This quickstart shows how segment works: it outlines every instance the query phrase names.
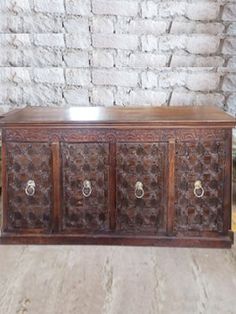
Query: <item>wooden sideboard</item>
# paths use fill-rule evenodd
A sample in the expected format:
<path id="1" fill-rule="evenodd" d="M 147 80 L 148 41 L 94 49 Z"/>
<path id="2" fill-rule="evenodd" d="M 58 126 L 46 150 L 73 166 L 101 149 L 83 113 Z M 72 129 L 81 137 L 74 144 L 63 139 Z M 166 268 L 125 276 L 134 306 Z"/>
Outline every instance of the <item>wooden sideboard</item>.
<path id="1" fill-rule="evenodd" d="M 230 247 L 233 241 L 231 228 L 232 127 L 236 124 L 234 119 L 216 107 L 198 106 L 200 107 L 114 108 L 90 107 L 66 108 L 45 108 L 33 107 L 11 112 L 1 119 L 2 137 L 3 203 L 3 216 L 0 243 L 5 244 L 101 244 L 218 247 Z"/>

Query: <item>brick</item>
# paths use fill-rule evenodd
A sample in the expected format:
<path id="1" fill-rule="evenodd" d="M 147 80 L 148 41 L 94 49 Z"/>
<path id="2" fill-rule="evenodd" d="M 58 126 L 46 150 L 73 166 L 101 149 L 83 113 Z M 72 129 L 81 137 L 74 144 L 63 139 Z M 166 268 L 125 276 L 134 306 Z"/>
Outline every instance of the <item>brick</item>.
<path id="1" fill-rule="evenodd" d="M 232 56 L 234 57 L 230 57 L 227 62 L 227 66 L 231 68 L 235 68 L 236 66 L 236 56 Z"/>
<path id="2" fill-rule="evenodd" d="M 63 0 L 34 0 L 34 10 L 37 12 L 47 13 L 60 14 L 64 13 L 64 5 Z"/>
<path id="3" fill-rule="evenodd" d="M 219 84 L 220 78 L 218 74 L 216 73 L 210 73 L 198 72 L 200 73 L 196 73 L 188 74 L 186 83 L 186 87 L 190 90 L 195 91 L 205 91 L 207 92 L 217 90 Z"/>
<path id="4" fill-rule="evenodd" d="M 0 82 L 2 83 L 6 83 L 6 82 L 10 83 L 21 84 L 30 84 L 31 82 L 31 69 L 20 67 L 4 67 L 0 68 Z"/>
<path id="5" fill-rule="evenodd" d="M 12 106 L 16 104 L 22 103 L 23 97 L 22 87 L 18 86 L 16 86 L 10 83 L 6 84 L 1 83 L 0 86 L 0 101 L 1 107 L 2 109 L 2 105 L 9 104 Z M 1 76 L 1 72 L 0 70 L 0 74 Z"/>
<path id="6" fill-rule="evenodd" d="M 120 19 L 118 23 L 116 25 L 116 32 L 119 33 L 123 32 L 141 35 L 143 34 L 147 35 L 148 34 L 160 35 L 165 33 L 167 28 L 167 23 L 164 21 L 156 21 L 148 19 L 149 20 L 134 20 L 130 21 L 129 19 Z"/>
<path id="7" fill-rule="evenodd" d="M 50 16 L 43 14 L 33 14 L 29 15 L 23 16 L 21 18 L 22 28 L 22 32 L 25 33 L 61 33 L 62 31 L 62 18 L 59 16 L 54 16 L 50 15 Z"/>
<path id="8" fill-rule="evenodd" d="M 36 48 L 32 47 L 31 49 L 24 49 L 20 51 L 18 51 L 22 56 L 23 62 L 23 66 L 28 67 L 56 67 L 61 66 L 63 65 L 62 56 L 62 51 L 58 49 L 40 47 Z"/>
<path id="9" fill-rule="evenodd" d="M 91 42 L 90 35 L 88 34 L 82 34 L 75 33 L 71 34 L 66 34 L 65 36 L 66 42 L 66 46 L 69 48 L 89 49 L 91 46 Z"/>
<path id="10" fill-rule="evenodd" d="M 218 35 L 224 33 L 225 26 L 221 23 L 213 23 L 189 22 L 185 22 L 173 21 L 170 31 L 171 34 L 181 34 L 179 35 L 186 34 L 199 34 Z"/>
<path id="11" fill-rule="evenodd" d="M 86 69 L 73 69 L 68 68 L 67 70 L 66 68 L 66 81 L 68 85 L 77 86 L 88 86 L 91 84 L 91 80 L 90 71 Z"/>
<path id="12" fill-rule="evenodd" d="M 152 18 L 157 16 L 158 4 L 153 1 L 145 1 L 147 2 L 142 2 L 141 5 L 141 14 L 143 18 Z"/>
<path id="13" fill-rule="evenodd" d="M 3 48 L 1 49 L 0 50 L 0 66 L 3 67 L 10 67 L 8 66 L 17 67 L 21 67 L 24 65 L 23 62 L 23 58 L 22 53 L 21 51 L 17 49 L 8 48 Z"/>
<path id="14" fill-rule="evenodd" d="M 236 91 L 236 75 L 235 73 L 231 73 L 227 75 L 224 78 L 222 88 L 223 91 Z"/>
<path id="15" fill-rule="evenodd" d="M 133 16 L 131 17 L 137 16 L 139 9 L 138 5 L 138 1 L 124 1 L 122 0 L 118 1 L 112 0 L 114 1 L 106 0 L 107 1 L 101 0 L 92 0 L 92 10 L 94 14 L 109 15 L 110 15 Z"/>
<path id="16" fill-rule="evenodd" d="M 96 85 L 112 85 L 116 86 L 116 85 L 120 86 L 129 87 L 133 87 L 137 86 L 138 82 L 138 74 L 134 72 L 123 71 L 115 70 L 93 70 L 92 75 L 92 82 Z"/>
<path id="17" fill-rule="evenodd" d="M 187 105 L 185 106 L 202 105 L 209 105 L 222 107 L 224 103 L 224 97 L 222 94 L 218 93 L 211 94 L 205 93 L 206 94 L 201 93 L 191 92 L 173 92 L 170 99 L 170 105 L 172 106 Z"/>
<path id="18" fill-rule="evenodd" d="M 187 36 L 178 36 L 171 35 L 167 36 L 163 36 L 159 38 L 159 51 L 164 52 L 172 52 L 184 49 L 186 49 Z"/>
<path id="19" fill-rule="evenodd" d="M 159 5 L 159 16 L 162 18 L 168 18 L 173 19 L 180 16 L 181 17 L 185 15 L 186 11 L 186 3 L 182 1 L 181 2 L 169 1 L 168 2 L 164 2 Z"/>
<path id="20" fill-rule="evenodd" d="M 113 94 L 113 93 L 112 89 L 105 88 L 101 87 L 96 87 L 92 89 L 92 96 L 91 100 L 94 105 L 99 106 L 112 106 L 114 101 Z"/>
<path id="21" fill-rule="evenodd" d="M 141 84 L 142 88 L 146 89 L 150 89 L 157 88 L 158 86 L 158 75 L 156 73 L 148 71 L 141 74 Z"/>
<path id="22" fill-rule="evenodd" d="M 71 51 L 66 51 L 64 55 L 63 56 L 64 62 L 67 67 L 89 67 L 89 58 L 88 53 L 87 51 L 83 51 L 73 50 Z"/>
<path id="23" fill-rule="evenodd" d="M 191 91 L 213 91 L 217 89 L 219 82 L 220 77 L 217 73 L 199 72 L 187 73 L 189 72 L 183 71 L 179 71 L 173 72 L 170 71 L 166 72 L 162 72 L 160 73 L 159 82 L 161 88 L 176 89 L 176 90 L 179 88 L 183 88 L 187 89 Z"/>
<path id="24" fill-rule="evenodd" d="M 92 21 L 93 29 L 93 33 L 113 33 L 114 31 L 114 18 L 112 17 L 94 16 Z"/>
<path id="25" fill-rule="evenodd" d="M 92 56 L 92 65 L 95 67 L 101 67 L 112 68 L 114 64 L 113 55 L 111 52 L 109 52 L 102 50 L 94 50 Z"/>
<path id="26" fill-rule="evenodd" d="M 34 44 L 37 46 L 48 47 L 64 47 L 64 39 L 63 34 L 34 34 L 33 37 Z"/>
<path id="27" fill-rule="evenodd" d="M 64 20 L 64 27 L 66 32 L 71 33 L 87 33 L 87 36 L 89 36 L 89 27 L 88 18 L 75 16 L 70 16 Z"/>
<path id="28" fill-rule="evenodd" d="M 155 53 L 141 53 L 137 52 L 135 53 L 119 51 L 117 55 L 115 63 L 117 68 L 118 67 L 123 67 L 138 68 L 142 69 L 144 68 L 157 69 L 155 68 L 166 66 L 167 61 L 168 57 L 167 55 L 159 55 Z"/>
<path id="29" fill-rule="evenodd" d="M 138 48 L 138 37 L 137 35 L 117 34 L 93 34 L 92 38 L 93 46 L 97 48 L 108 48 L 125 49 L 134 50 Z"/>
<path id="30" fill-rule="evenodd" d="M 152 35 L 146 35 L 148 36 L 143 36 L 141 37 L 141 41 L 142 51 L 147 52 L 152 52 L 157 50 L 158 46 L 158 38 Z"/>
<path id="31" fill-rule="evenodd" d="M 226 102 L 227 107 L 227 111 L 232 115 L 235 117 L 236 117 L 236 93 L 232 93 L 232 95 L 231 93 L 227 99 L 227 104 Z"/>
<path id="32" fill-rule="evenodd" d="M 236 22 L 232 22 L 232 24 L 231 22 L 227 28 L 227 34 L 232 35 L 236 35 Z"/>
<path id="33" fill-rule="evenodd" d="M 168 93 L 161 91 L 144 90 L 140 89 L 134 90 L 125 90 L 119 89 L 119 90 L 115 98 L 115 101 L 117 105 L 133 106 L 140 106 L 138 105 L 145 106 L 158 106 L 165 105 L 167 101 L 167 99 Z"/>
<path id="34" fill-rule="evenodd" d="M 172 55 L 170 67 L 216 67 L 223 66 L 224 64 L 224 58 L 219 56 L 212 56 L 212 57 L 193 55 L 174 55 L 176 54 Z"/>
<path id="35" fill-rule="evenodd" d="M 63 92 L 64 98 L 67 104 L 75 106 L 88 106 L 89 104 L 89 94 L 87 89 L 81 88 L 72 88 L 67 87 Z"/>
<path id="36" fill-rule="evenodd" d="M 11 14 L 1 14 L 0 12 L 0 33 L 22 33 L 23 31 L 22 22 L 22 18 L 19 16 L 18 16 Z"/>
<path id="37" fill-rule="evenodd" d="M 177 2 L 171 1 L 173 2 L 162 3 L 160 4 L 159 9 L 159 16 L 163 18 L 169 18 L 171 19 L 178 18 L 182 17 L 191 20 L 196 20 L 200 21 L 201 20 L 205 21 L 213 20 L 217 19 L 217 18 L 219 14 L 219 7 L 218 3 L 202 2 L 193 3 L 181 2 Z"/>
<path id="38" fill-rule="evenodd" d="M 34 68 L 33 71 L 33 78 L 36 83 L 52 84 L 56 84 L 60 85 L 64 84 L 64 76 L 63 69 L 61 68 Z"/>
<path id="39" fill-rule="evenodd" d="M 33 105 L 33 106 L 37 105 L 44 106 L 48 104 L 62 104 L 63 101 L 62 96 L 61 88 L 58 86 L 54 86 L 50 85 L 50 86 L 39 84 L 31 84 L 33 85 L 23 87 L 23 102 L 27 105 Z"/>
<path id="40" fill-rule="evenodd" d="M 77 15 L 84 16 L 90 16 L 91 14 L 91 5 L 90 0 L 65 0 L 65 2 L 66 10 L 67 14 Z"/>
<path id="41" fill-rule="evenodd" d="M 23 49 L 18 49 L 6 48 L 0 49 L 0 66 L 25 67 L 34 67 L 57 66 L 62 66 L 62 55 L 60 50 L 40 48 L 35 48 L 31 48 Z"/>
<path id="42" fill-rule="evenodd" d="M 8 48 L 13 48 L 17 49 L 31 46 L 31 39 L 30 35 L 26 34 L 0 34 L 0 38 L 1 48 L 7 47 Z"/>
<path id="43" fill-rule="evenodd" d="M 159 44 L 159 48 L 161 52 L 166 52 L 183 51 L 187 51 L 192 54 L 211 54 L 216 53 L 219 47 L 220 41 L 220 40 L 217 36 L 199 35 L 185 36 L 187 35 L 178 36 L 170 35 L 168 36 L 161 36 Z"/>
<path id="44" fill-rule="evenodd" d="M 224 8 L 222 16 L 222 20 L 225 21 L 230 21 L 235 22 L 236 18 L 236 3 L 229 3 L 225 5 L 224 4 Z"/>
<path id="45" fill-rule="evenodd" d="M 234 37 L 228 37 L 224 40 L 223 44 L 222 53 L 225 54 L 236 55 L 236 38 Z"/>
<path id="46" fill-rule="evenodd" d="M 31 7 L 30 5 L 31 1 L 29 0 L 23 0 L 19 1 L 13 0 L 1 0 L 0 5 L 0 12 L 4 13 L 9 12 L 16 14 L 25 13 L 31 13 Z"/>
<path id="47" fill-rule="evenodd" d="M 201 2 L 194 3 L 190 3 L 187 5 L 186 16 L 187 18 L 191 20 L 204 20 L 208 21 L 211 20 L 215 20 L 217 19 L 219 15 L 220 7 L 218 3 L 212 3 L 203 1 Z"/>

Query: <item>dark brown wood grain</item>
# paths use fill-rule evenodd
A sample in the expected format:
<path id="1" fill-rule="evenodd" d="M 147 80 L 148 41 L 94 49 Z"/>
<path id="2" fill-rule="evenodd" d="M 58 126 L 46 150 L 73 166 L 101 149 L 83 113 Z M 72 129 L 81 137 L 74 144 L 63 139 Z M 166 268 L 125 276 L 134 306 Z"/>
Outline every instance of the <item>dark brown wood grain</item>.
<path id="1" fill-rule="evenodd" d="M 6 143 L 6 160 L 4 161 L 6 174 L 6 190 L 4 190 L 6 200 L 4 205 L 7 207 L 6 225 L 6 229 L 13 232 L 23 232 L 26 230 L 32 233 L 43 232 L 47 232 L 51 229 L 52 219 L 52 208 L 53 204 L 52 191 L 52 159 L 51 148 L 48 143 L 12 143 Z M 31 196 L 26 194 L 27 183 L 31 180 L 33 180 L 35 184 L 35 193 Z"/>
<path id="2" fill-rule="evenodd" d="M 165 128 L 152 128 L 147 123 L 145 127 L 138 126 L 125 128 L 119 127 L 107 127 L 101 128 L 99 125 L 98 129 L 95 125 L 85 127 L 78 124 L 72 128 L 70 127 L 66 127 L 63 123 L 60 128 L 49 127 L 44 125 L 40 128 L 33 124 L 30 128 L 27 126 L 21 127 L 17 125 L 11 128 L 7 127 L 5 130 L 5 141 L 22 142 L 22 141 L 31 142 L 58 142 L 56 141 L 65 142 L 110 142 L 115 140 L 117 142 L 143 142 L 168 141 L 174 138 L 175 140 L 184 141 L 193 141 L 204 137 L 205 140 L 213 140 L 220 139 L 225 136 L 226 129 L 216 128 L 215 125 L 206 127 L 192 128 L 194 127 L 186 128 L 175 128 L 171 127 Z"/>
<path id="3" fill-rule="evenodd" d="M 109 191 L 108 184 L 109 162 L 109 148 L 108 144 L 100 143 L 62 143 L 61 147 L 62 163 L 63 191 L 63 229 L 78 232 L 105 232 L 109 230 L 108 201 L 108 195 Z M 84 181 L 89 181 L 91 185 L 91 194 L 86 197 L 83 193 Z"/>
<path id="4" fill-rule="evenodd" d="M 166 166 L 167 145 L 163 143 L 118 143 L 117 147 L 117 222 L 119 232 L 128 233 L 140 234 L 144 233 L 151 234 L 165 231 L 166 211 L 165 192 L 165 179 L 164 175 Z M 143 185 L 144 194 L 142 198 L 137 198 L 135 194 L 135 184 L 140 181 Z"/>
<path id="5" fill-rule="evenodd" d="M 176 147 L 176 159 L 175 182 L 176 204 L 176 214 L 175 231 L 184 235 L 189 232 L 198 234 L 204 231 L 212 231 L 223 232 L 223 221 L 224 209 L 223 202 L 224 198 L 223 194 L 225 183 L 224 176 L 225 162 L 226 164 L 224 138 L 219 141 L 214 141 L 208 142 L 203 139 L 193 142 L 178 143 Z M 194 185 L 197 180 L 201 180 L 204 191 L 204 195 L 199 198 L 194 195 Z"/>
<path id="6" fill-rule="evenodd" d="M 110 229 L 114 231 L 116 228 L 117 213 L 116 210 L 116 142 L 112 141 L 109 146 L 109 213 Z"/>
<path id="7" fill-rule="evenodd" d="M 7 114 L 0 122 L 2 129 L 2 155 L 3 217 L 0 244 L 100 244 L 208 247 L 230 247 L 233 241 L 231 226 L 231 173 L 232 127 L 236 125 L 235 120 L 218 108 L 202 106 L 204 107 L 146 108 L 50 108 L 28 108 Z M 201 180 L 205 193 L 203 197 L 197 199 L 193 192 L 195 180 Z M 36 184 L 36 193 L 32 196 L 27 196 L 25 192 L 26 183 L 32 178 Z M 144 195 L 139 199 L 135 193 L 136 182 L 141 182 L 144 190 Z M 83 194 L 83 184 L 87 180 L 91 183 L 92 191 L 88 197 Z"/>
<path id="8" fill-rule="evenodd" d="M 3 203 L 2 228 L 3 231 L 6 231 L 7 227 L 8 206 L 8 193 L 7 188 L 8 184 L 7 177 L 7 162 L 6 147 L 6 143 L 4 142 L 2 142 L 2 150 L 1 148 L 2 154 L 2 187 Z M 3 134 L 1 135 L 4 135 L 4 131 L 2 132 Z"/>
<path id="9" fill-rule="evenodd" d="M 168 164 L 168 171 L 169 169 L 168 176 L 168 198 L 167 217 L 167 231 L 168 235 L 172 235 L 173 234 L 173 230 L 175 211 L 174 205 L 175 199 L 175 141 L 176 140 L 172 139 L 169 141 L 168 150 L 168 159 L 169 157 Z"/>
<path id="10" fill-rule="evenodd" d="M 60 229 L 61 231 L 61 204 L 62 200 L 61 197 L 62 193 L 61 180 L 61 169 L 60 150 L 60 146 L 59 142 L 55 142 L 51 144 L 52 148 L 52 161 L 53 181 L 53 225 L 52 227 L 54 232 L 59 232 Z"/>
<path id="11" fill-rule="evenodd" d="M 223 219 L 224 223 L 223 224 L 223 230 L 224 234 L 227 234 L 228 230 L 231 230 L 231 222 L 232 192 L 232 134 L 231 130 L 226 132 L 225 141 L 225 171 L 224 182 L 224 186 L 223 207 L 224 205 Z"/>
<path id="12" fill-rule="evenodd" d="M 90 125 L 97 124 L 136 124 L 140 125 L 145 124 L 153 124 L 169 126 L 176 125 L 195 125 L 208 124 L 231 126 L 235 124 L 235 119 L 216 107 L 212 106 L 192 106 L 164 107 L 117 107 L 80 107 L 60 108 L 28 107 L 14 113 L 7 114 L 0 122 L 2 125 L 13 124 L 52 124 L 84 124 L 89 123 Z"/>

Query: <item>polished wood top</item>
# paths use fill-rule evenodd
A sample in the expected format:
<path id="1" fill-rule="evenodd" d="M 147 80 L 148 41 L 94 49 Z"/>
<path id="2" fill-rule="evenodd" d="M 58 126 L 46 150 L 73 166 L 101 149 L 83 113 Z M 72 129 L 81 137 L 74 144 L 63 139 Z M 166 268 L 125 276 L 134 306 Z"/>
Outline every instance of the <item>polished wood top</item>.
<path id="1" fill-rule="evenodd" d="M 236 119 L 229 115 L 219 108 L 211 106 L 193 106 L 159 107 L 117 107 L 80 107 L 58 108 L 36 107 L 28 107 L 10 112 L 3 117 L 0 121 L 2 127 L 13 124 L 81 124 L 123 124 L 127 125 L 148 124 L 173 126 L 180 125 L 198 125 L 215 124 L 220 125 L 222 124 L 233 127 L 236 123 Z"/>

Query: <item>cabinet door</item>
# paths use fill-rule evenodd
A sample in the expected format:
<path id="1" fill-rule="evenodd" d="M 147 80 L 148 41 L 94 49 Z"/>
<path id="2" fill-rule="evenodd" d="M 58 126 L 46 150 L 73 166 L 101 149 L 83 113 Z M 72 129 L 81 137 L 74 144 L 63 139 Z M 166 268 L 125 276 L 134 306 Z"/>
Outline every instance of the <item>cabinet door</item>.
<path id="1" fill-rule="evenodd" d="M 52 171 L 51 164 L 52 158 L 50 146 L 46 143 L 6 143 L 7 163 L 6 168 L 7 176 L 7 218 L 6 227 L 7 231 L 16 231 L 35 232 L 41 230 L 49 230 L 51 225 L 52 211 Z"/>
<path id="2" fill-rule="evenodd" d="M 106 143 L 63 143 L 61 149 L 62 154 L 63 192 L 63 228 L 72 231 L 73 229 L 77 232 L 99 232 L 108 230 L 108 170 L 109 166 L 108 162 L 109 158 L 109 145 Z"/>
<path id="3" fill-rule="evenodd" d="M 224 178 L 225 158 L 224 141 L 199 141 L 197 142 L 181 142 L 176 145 L 176 170 L 175 168 L 176 178 L 175 182 L 176 190 L 176 217 L 175 228 L 177 232 L 194 232 L 198 233 L 204 231 L 210 231 L 223 232 L 223 224 Z"/>
<path id="4" fill-rule="evenodd" d="M 147 234 L 155 234 L 159 232 L 164 232 L 165 228 L 166 196 L 165 182 L 166 174 L 166 164 L 167 154 L 166 144 L 162 143 L 119 143 L 117 147 L 117 229 L 121 232 L 128 233 Z"/>

